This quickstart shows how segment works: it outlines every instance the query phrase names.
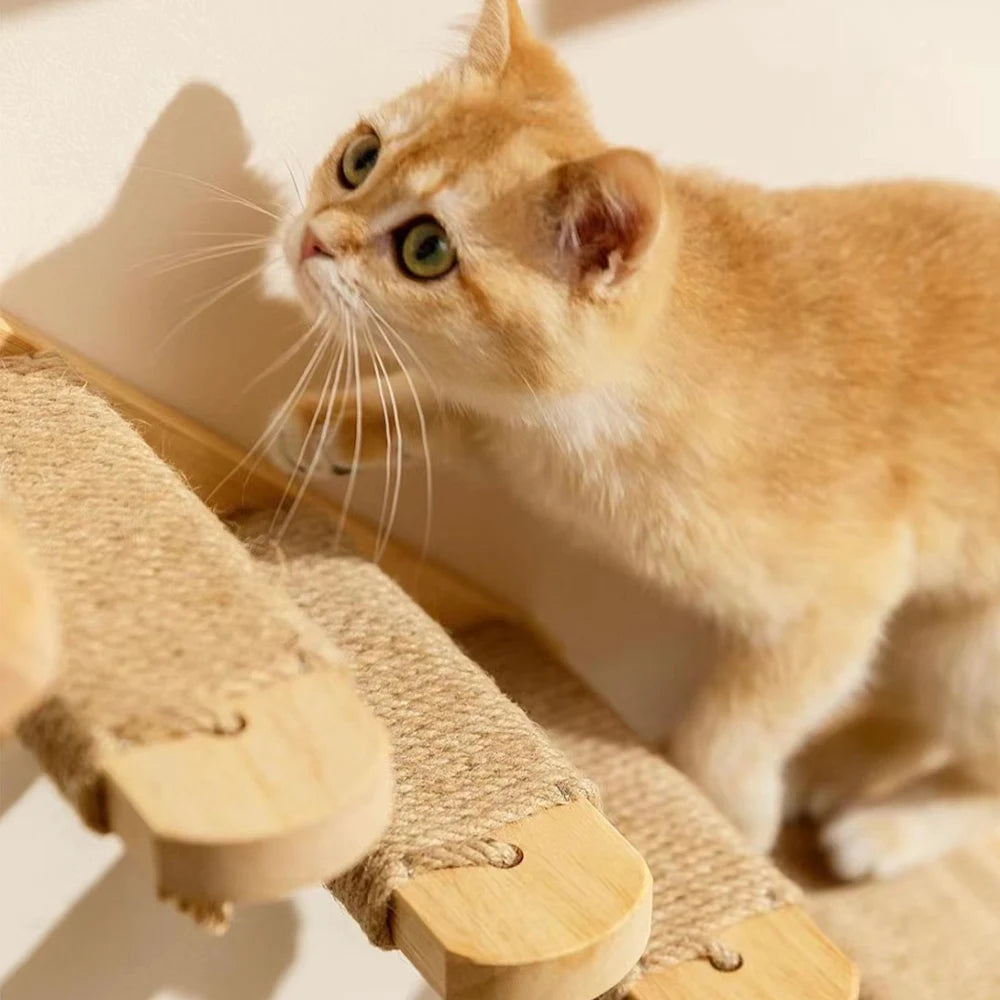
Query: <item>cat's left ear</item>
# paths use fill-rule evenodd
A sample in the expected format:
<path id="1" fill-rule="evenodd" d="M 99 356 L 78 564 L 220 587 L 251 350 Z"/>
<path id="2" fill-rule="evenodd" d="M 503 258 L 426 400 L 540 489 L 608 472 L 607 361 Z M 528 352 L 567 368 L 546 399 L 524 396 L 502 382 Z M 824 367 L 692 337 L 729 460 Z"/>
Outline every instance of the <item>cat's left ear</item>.
<path id="1" fill-rule="evenodd" d="M 476 26 L 471 36 L 467 58 L 469 63 L 479 72 L 490 77 L 500 77 L 507 67 L 512 53 L 519 44 L 529 39 L 530 34 L 517 0 L 485 0 Z"/>
<path id="2" fill-rule="evenodd" d="M 646 154 L 632 149 L 611 149 L 590 158 L 561 165 L 553 170 L 545 182 L 544 225 L 550 253 L 555 255 L 556 270 L 576 285 L 609 294 L 640 266 L 648 254 L 661 227 L 665 211 L 662 181 L 657 164 Z"/>

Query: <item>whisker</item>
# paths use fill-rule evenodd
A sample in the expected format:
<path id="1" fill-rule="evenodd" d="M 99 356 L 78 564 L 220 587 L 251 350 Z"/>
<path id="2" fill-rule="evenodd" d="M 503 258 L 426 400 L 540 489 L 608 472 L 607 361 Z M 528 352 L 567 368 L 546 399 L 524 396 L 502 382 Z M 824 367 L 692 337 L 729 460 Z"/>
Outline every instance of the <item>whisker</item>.
<path id="1" fill-rule="evenodd" d="M 255 238 L 253 242 L 249 240 L 241 240 L 229 243 L 181 248 L 156 254 L 149 258 L 131 265 L 130 270 L 144 269 L 160 263 L 170 263 L 187 258 L 214 253 L 215 251 L 239 247 L 265 247 L 272 242 L 270 238 Z"/>
<path id="2" fill-rule="evenodd" d="M 220 237 L 253 238 L 268 241 L 274 238 L 273 232 L 246 231 L 227 230 L 223 231 L 189 230 L 180 230 L 177 235 L 186 236 L 209 237 Z"/>
<path id="3" fill-rule="evenodd" d="M 287 481 L 272 521 L 270 530 L 272 534 L 279 515 L 292 489 L 308 449 L 326 399 L 326 415 L 321 433 L 320 440 L 314 444 L 311 460 L 305 475 L 300 477 L 300 484 L 292 504 L 285 516 L 281 528 L 276 537 L 280 541 L 296 513 L 311 480 L 326 444 L 333 401 L 339 381 L 345 349 L 341 344 L 341 349 L 331 361 L 313 416 L 295 461 L 295 466 Z"/>
<path id="4" fill-rule="evenodd" d="M 298 353 L 315 333 L 319 324 L 315 323 L 288 348 L 279 355 L 277 359 L 270 364 L 250 381 L 242 392 L 243 396 L 262 381 L 281 368 Z"/>
<path id="5" fill-rule="evenodd" d="M 394 493 L 387 524 L 381 547 L 375 552 L 375 563 L 380 562 L 390 542 L 398 511 L 400 499 L 403 474 L 403 466 L 404 442 L 401 422 L 394 388 L 383 359 L 374 344 L 370 346 L 377 364 L 381 366 L 390 400 L 396 432 L 396 472 Z"/>
<path id="6" fill-rule="evenodd" d="M 305 208 L 305 202 L 301 191 L 291 168 L 286 159 L 284 162 L 287 172 L 295 193 L 298 199 L 300 207 L 303 209 Z"/>
<path id="7" fill-rule="evenodd" d="M 353 353 L 356 403 L 356 419 L 355 444 L 348 484 L 344 497 L 342 513 L 339 520 L 335 544 L 339 548 L 345 527 L 356 485 L 361 448 L 362 418 L 362 410 L 360 364 L 356 331 L 353 316 L 348 328 L 348 338 Z"/>
<path id="8" fill-rule="evenodd" d="M 262 247 L 259 243 L 218 249 L 200 251 L 196 253 L 192 253 L 156 269 L 152 273 L 157 276 L 163 275 L 182 268 L 192 266 L 235 255 L 260 251 Z"/>
<path id="9" fill-rule="evenodd" d="M 385 394 L 382 385 L 382 378 L 376 358 L 377 354 L 369 334 L 366 330 L 364 334 L 367 348 L 372 358 L 375 379 L 384 421 L 386 437 L 386 464 L 382 503 L 376 536 L 375 549 L 375 562 L 378 563 L 378 554 L 382 548 L 382 533 L 386 525 L 386 520 L 389 504 L 390 491 L 392 483 L 392 452 L 393 440 Z"/>
<path id="10" fill-rule="evenodd" d="M 221 282 L 210 286 L 206 288 L 200 288 L 192 294 L 185 297 L 182 301 L 186 304 L 204 301 L 205 296 L 209 296 L 213 293 L 225 287 L 232 279 L 227 278 Z M 259 273 L 278 264 L 284 264 L 281 257 L 276 256 L 263 261 L 259 266 Z M 249 269 L 241 272 L 236 277 L 245 276 L 249 274 Z"/>
<path id="11" fill-rule="evenodd" d="M 233 477 L 243 469 L 260 453 L 261 457 L 272 444 L 283 427 L 289 412 L 304 392 L 320 359 L 322 351 L 329 339 L 329 333 L 325 333 L 299 377 L 295 385 L 289 392 L 281 406 L 275 412 L 264 429 L 244 456 L 224 478 L 215 486 L 206 499 L 208 503 Z M 321 315 L 309 330 L 310 335 L 319 329 L 325 317 Z M 251 467 L 250 472 L 259 464 L 259 457 Z"/>
<path id="12" fill-rule="evenodd" d="M 364 301 L 364 305 L 375 320 L 387 332 L 392 334 L 406 351 L 423 374 L 436 398 L 440 400 L 440 393 L 433 378 L 421 360 L 412 347 L 402 335 L 392 327 L 384 317 L 368 302 Z"/>
<path id="13" fill-rule="evenodd" d="M 421 551 L 421 559 L 426 558 L 429 548 L 433 503 L 433 486 L 432 463 L 426 421 L 422 405 L 414 383 L 407 368 L 384 331 L 379 330 L 383 340 L 395 359 L 407 383 L 417 411 L 425 467 L 426 509 L 424 532 Z"/>
<path id="14" fill-rule="evenodd" d="M 212 294 L 204 301 L 169 330 L 155 352 L 159 356 L 178 331 L 191 322 L 233 291 L 259 276 L 267 268 L 278 261 L 269 261 L 254 268 L 245 274 L 225 283 L 221 289 Z"/>
<path id="15" fill-rule="evenodd" d="M 144 164 L 139 164 L 139 169 L 187 181 L 202 186 L 227 200 L 258 212 L 279 222 L 282 220 L 279 216 L 260 205 L 219 185 L 188 174 Z"/>

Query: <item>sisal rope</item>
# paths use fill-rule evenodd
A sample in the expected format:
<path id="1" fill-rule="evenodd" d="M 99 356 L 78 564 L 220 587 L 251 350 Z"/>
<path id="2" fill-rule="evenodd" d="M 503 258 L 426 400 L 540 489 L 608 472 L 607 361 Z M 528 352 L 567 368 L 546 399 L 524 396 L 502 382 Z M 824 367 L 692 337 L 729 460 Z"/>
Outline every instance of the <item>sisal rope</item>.
<path id="1" fill-rule="evenodd" d="M 612 711 L 523 631 L 510 624 L 497 623 L 468 630 L 457 637 L 465 650 L 495 677 L 502 690 L 519 704 L 581 771 L 598 783 L 607 817 L 646 859 L 654 881 L 652 933 L 640 967 L 643 975 L 653 974 L 673 964 L 701 957 L 722 969 L 738 967 L 740 957 L 718 943 L 716 935 L 746 919 L 796 900 L 798 890 L 767 861 L 751 852 L 739 834 L 691 784 L 656 753 L 642 744 Z"/>
<path id="2" fill-rule="evenodd" d="M 0 362 L 0 472 L 24 513 L 25 528 L 48 575 L 59 605 L 63 644 L 61 674 L 53 690 L 21 724 L 18 732 L 93 828 L 107 830 L 101 784 L 101 760 L 103 751 L 225 727 L 233 715 L 232 704 L 252 690 L 317 668 L 341 669 L 339 656 L 286 596 L 271 586 L 245 550 L 181 481 L 104 401 L 91 394 L 53 361 L 13 358 Z"/>
<path id="3" fill-rule="evenodd" d="M 362 864 L 330 886 L 377 946 L 392 947 L 389 909 L 392 892 L 413 877 L 435 869 L 474 866 L 511 867 L 520 859 L 516 848 L 495 839 L 496 830 L 554 806 L 582 799 L 596 800 L 595 790 L 476 665 L 461 653 L 444 631 L 374 565 L 353 557 L 336 558 L 328 519 L 301 516 L 290 528 L 279 548 L 258 544 L 259 554 L 273 563 L 277 576 L 300 605 L 356 663 L 356 683 L 369 706 L 388 728 L 393 748 L 396 790 L 395 817 L 382 842 Z M 250 539 L 266 536 L 271 517 L 257 515 L 242 523 L 239 533 Z"/>
<path id="4" fill-rule="evenodd" d="M 862 978 L 861 1000 L 997 1000 L 1000 993 L 1000 844 L 995 841 L 972 846 L 892 879 L 842 885 L 832 880 L 808 830 L 791 828 L 784 836 L 780 858 L 783 869 L 807 889 L 805 906 L 817 923 L 857 964 Z"/>

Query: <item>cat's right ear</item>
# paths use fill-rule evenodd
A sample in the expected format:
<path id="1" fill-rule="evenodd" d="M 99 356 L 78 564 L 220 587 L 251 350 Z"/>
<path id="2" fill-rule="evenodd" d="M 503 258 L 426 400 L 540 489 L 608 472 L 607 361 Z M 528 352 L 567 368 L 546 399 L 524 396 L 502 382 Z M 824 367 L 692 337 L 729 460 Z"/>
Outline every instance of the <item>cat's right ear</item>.
<path id="1" fill-rule="evenodd" d="M 498 78 L 502 76 L 517 46 L 529 38 L 529 32 L 517 0 L 484 0 L 480 16 L 471 36 L 467 58 L 469 63 L 479 72 L 488 77 Z"/>
<path id="2" fill-rule="evenodd" d="M 645 153 L 628 149 L 612 149 L 584 160 L 571 162 L 555 168 L 546 180 L 543 204 L 545 239 L 555 260 L 555 269 L 572 283 L 596 292 L 611 295 L 642 264 L 663 224 L 664 200 L 661 178 L 656 163 Z"/>

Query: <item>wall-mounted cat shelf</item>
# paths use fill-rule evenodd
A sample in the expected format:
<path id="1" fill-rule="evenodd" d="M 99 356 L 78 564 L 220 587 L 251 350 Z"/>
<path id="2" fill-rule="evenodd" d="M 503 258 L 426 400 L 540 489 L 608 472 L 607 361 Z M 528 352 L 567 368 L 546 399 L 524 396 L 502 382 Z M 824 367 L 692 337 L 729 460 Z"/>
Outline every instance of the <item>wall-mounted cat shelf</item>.
<path id="1" fill-rule="evenodd" d="M 588 693 L 552 700 L 547 694 L 575 681 L 550 659 L 552 687 L 518 694 L 515 676 L 541 677 L 542 667 L 516 651 L 496 675 L 501 686 L 551 732 L 552 749 L 532 726 L 521 732 L 520 714 L 509 714 L 510 732 L 538 757 L 530 772 L 567 778 L 540 781 L 537 797 L 551 793 L 564 799 L 506 824 L 499 823 L 475 842 L 517 852 L 512 862 L 497 863 L 474 857 L 458 867 L 452 856 L 468 845 L 445 842 L 443 870 L 426 870 L 434 855 L 423 841 L 400 853 L 400 825 L 410 791 L 404 781 L 397 795 L 397 820 L 363 866 L 343 876 L 334 887 L 364 921 L 373 914 L 349 894 L 360 885 L 389 888 L 387 934 L 447 999 L 590 1000 L 624 977 L 646 949 L 652 904 L 653 935 L 630 992 L 633 1000 L 716 998 L 720 1000 L 855 1000 L 858 981 L 853 967 L 791 901 L 792 895 L 766 862 L 735 849 L 713 820 L 686 822 L 710 808 L 663 762 L 647 751 Z M 135 850 L 153 856 L 162 892 L 195 901 L 278 896 L 300 883 L 335 874 L 373 844 L 385 820 L 388 784 L 379 726 L 336 671 L 315 671 L 228 702 L 232 727 L 124 749 L 102 745 L 98 766 L 107 793 L 98 810 Z M 270 469 L 224 481 L 243 455 L 192 422 L 72 357 L 71 366 L 130 420 L 157 453 L 182 473 L 190 487 L 223 514 L 275 508 L 283 494 L 284 478 Z M 523 636 L 514 614 L 443 568 L 419 561 L 403 546 L 390 546 L 381 567 L 474 653 L 477 630 L 497 622 Z M 479 681 L 472 661 L 377 570 L 356 560 L 323 557 L 321 570 L 335 574 L 360 573 L 376 588 L 394 617 L 405 616 L 408 641 L 433 643 L 441 671 L 467 671 L 463 682 L 489 700 L 493 682 Z M 676 909 L 680 880 L 714 878 L 734 865 L 749 893 L 749 914 L 731 909 L 728 893 L 704 881 L 706 904 L 685 919 Z M 346 628 L 330 635 L 357 663 L 356 680 L 366 699 L 365 674 L 379 665 L 365 630 Z M 11 323 L 0 329 L 3 355 L 44 355 L 49 345 Z M 676 866 L 678 838 L 658 835 L 679 815 L 708 865 Z M 372 551 L 375 532 L 350 518 L 347 532 L 358 552 Z M 606 820 L 590 801 L 589 786 L 573 764 L 606 786 Z M 335 504 L 318 494 L 308 494 L 314 516 L 340 518 Z M 312 845 L 305 855 L 331 859 L 324 865 L 301 864 L 300 833 Z M 408 737 L 403 722 L 385 716 L 395 745 Z M 555 705 L 577 705 L 565 723 L 545 717 Z M 284 566 L 290 594 L 295 595 L 294 559 Z M 21 731 L 37 737 L 39 723 L 30 717 Z M 601 759 L 617 768 L 616 774 L 597 774 Z M 718 953 L 729 963 L 725 972 L 708 960 Z M 46 762 L 53 772 L 60 766 L 57 751 Z M 496 711 L 520 713 L 501 699 Z M 324 625 L 323 608 L 306 607 Z M 502 792 L 489 807 L 503 813 Z M 619 824 L 640 851 L 632 847 L 612 823 Z"/>

